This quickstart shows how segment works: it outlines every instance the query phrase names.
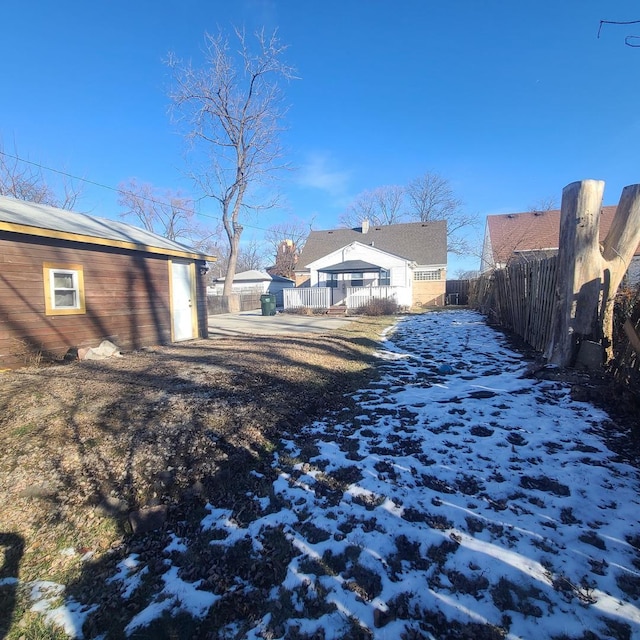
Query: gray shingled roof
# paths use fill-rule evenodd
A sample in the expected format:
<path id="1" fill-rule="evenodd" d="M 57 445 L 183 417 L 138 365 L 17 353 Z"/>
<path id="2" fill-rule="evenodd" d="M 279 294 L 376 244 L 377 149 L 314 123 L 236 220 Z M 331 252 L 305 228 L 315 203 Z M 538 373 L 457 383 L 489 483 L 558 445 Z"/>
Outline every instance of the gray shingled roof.
<path id="1" fill-rule="evenodd" d="M 349 260 L 317 270 L 323 273 L 353 273 L 379 271 L 380 270 L 380 266 L 361 260 Z"/>
<path id="2" fill-rule="evenodd" d="M 30 227 L 58 232 L 74 234 L 111 241 L 131 243 L 138 246 L 142 252 L 148 247 L 161 251 L 166 250 L 173 254 L 178 253 L 195 255 L 204 260 L 212 258 L 185 245 L 126 223 L 61 209 L 53 207 L 0 196 L 0 222 Z"/>
<path id="3" fill-rule="evenodd" d="M 447 261 L 446 221 L 423 222 L 370 227 L 366 234 L 360 228 L 352 229 L 343 228 L 324 231 L 311 231 L 298 261 L 299 269 L 306 269 L 309 264 L 322 257 L 356 241 L 409 260 L 421 265 L 444 265 Z"/>

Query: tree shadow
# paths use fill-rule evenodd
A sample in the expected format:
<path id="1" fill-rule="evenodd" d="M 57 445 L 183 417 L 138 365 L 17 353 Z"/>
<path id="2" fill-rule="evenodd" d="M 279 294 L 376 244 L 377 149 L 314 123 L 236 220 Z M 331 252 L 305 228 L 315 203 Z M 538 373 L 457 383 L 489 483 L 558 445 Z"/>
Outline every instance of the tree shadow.
<path id="1" fill-rule="evenodd" d="M 5 638 L 11 626 L 13 613 L 15 608 L 20 564 L 24 551 L 25 542 L 23 537 L 15 533 L 5 532 L 0 532 L 0 550 L 4 552 L 3 564 L 0 568 L 0 639 Z"/>
<path id="2" fill-rule="evenodd" d="M 59 527 L 72 548 L 96 550 L 90 527 L 100 519 L 118 526 L 120 539 L 113 549 L 83 563 L 80 577 L 67 587 L 65 598 L 100 606 L 86 620 L 85 636 L 92 637 L 107 630 L 117 638 L 124 632 L 119 584 L 96 578 L 116 575 L 118 564 L 133 553 L 151 566 L 139 594 L 126 603 L 131 616 L 148 604 L 145 597 L 160 590 L 170 532 L 196 538 L 208 503 L 228 510 L 236 521 L 243 524 L 258 516 L 259 506 L 247 494 L 270 496 L 276 476 L 271 459 L 281 437 L 346 402 L 343 395 L 361 385 L 363 369 L 339 370 L 333 365 L 338 359 L 367 361 L 366 350 L 376 343 L 364 338 L 353 339 L 337 336 L 316 336 L 313 340 L 289 337 L 239 338 L 188 343 L 132 354 L 121 359 L 77 363 L 70 366 L 14 372 L 0 397 L 0 423 L 10 432 L 23 421 L 23 408 L 38 404 L 38 426 L 28 435 L 40 444 L 43 463 L 55 479 L 55 499 L 39 506 L 52 512 L 37 522 L 38 526 Z M 159 528 L 134 527 L 132 515 L 157 506 L 165 509 Z M 309 350 L 309 359 L 302 361 L 292 355 L 304 348 Z M 203 547 L 203 567 L 209 551 Z M 34 485 L 43 479 L 31 477 Z"/>

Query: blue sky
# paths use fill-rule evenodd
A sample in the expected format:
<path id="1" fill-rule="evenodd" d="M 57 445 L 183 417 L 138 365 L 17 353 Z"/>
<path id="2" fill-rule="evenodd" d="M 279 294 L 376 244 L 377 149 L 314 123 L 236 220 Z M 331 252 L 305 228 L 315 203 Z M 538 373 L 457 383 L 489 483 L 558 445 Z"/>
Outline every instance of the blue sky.
<path id="1" fill-rule="evenodd" d="M 622 186 L 638 182 L 640 137 L 640 51 L 624 45 L 624 36 L 635 33 L 633 26 L 605 26 L 598 40 L 599 20 L 640 20 L 640 6 L 630 0 L 539 0 L 524 3 L 501 0 L 397 1 L 359 0 L 131 1 L 114 0 L 3 3 L 3 32 L 0 42 L 0 135 L 8 152 L 16 145 L 21 156 L 113 188 L 128 177 L 197 195 L 185 176 L 184 144 L 168 117 L 170 74 L 163 62 L 169 52 L 199 62 L 204 32 L 243 24 L 247 30 L 278 28 L 282 41 L 290 45 L 286 60 L 297 68 L 300 79 L 287 86 L 288 128 L 284 141 L 296 170 L 282 179 L 283 208 L 248 221 L 244 238 L 260 238 L 263 229 L 290 216 L 314 222 L 314 229 L 334 228 L 349 201 L 361 191 L 384 185 L 403 184 L 431 169 L 446 177 L 466 206 L 481 222 L 475 233 L 480 238 L 486 214 L 526 210 L 542 198 L 555 197 L 559 203 L 563 186 L 578 179 L 593 178 L 606 180 L 605 204 L 617 204 Z M 113 218 L 118 215 L 117 195 L 109 189 L 86 185 L 78 209 Z M 478 258 L 450 259 L 450 273 L 462 268 L 478 268 Z M 218 214 L 213 202 L 203 206 L 201 213 Z"/>

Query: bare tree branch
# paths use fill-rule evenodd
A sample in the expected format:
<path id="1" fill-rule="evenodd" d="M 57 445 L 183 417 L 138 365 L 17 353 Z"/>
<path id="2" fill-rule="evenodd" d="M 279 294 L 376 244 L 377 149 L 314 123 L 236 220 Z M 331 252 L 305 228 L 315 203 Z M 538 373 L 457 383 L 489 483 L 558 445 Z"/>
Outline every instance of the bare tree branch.
<path id="1" fill-rule="evenodd" d="M 14 144 L 14 153 L 6 152 L 0 140 L 0 195 L 12 197 L 18 199 L 40 204 L 44 204 L 68 210 L 73 209 L 80 194 L 79 190 L 65 178 L 57 187 L 63 190 L 63 195 L 59 196 L 54 188 L 46 182 L 41 167 L 35 163 L 21 159 Z"/>
<path id="2" fill-rule="evenodd" d="M 186 126 L 186 139 L 205 151 L 206 164 L 192 174 L 205 195 L 217 200 L 221 208 L 222 224 L 230 246 L 227 279 L 223 295 L 231 294 L 231 283 L 236 270 L 242 229 L 240 213 L 248 207 L 269 208 L 275 201 L 249 202 L 259 186 L 269 182 L 277 171 L 287 166 L 282 161 L 283 151 L 279 142 L 280 124 L 285 113 L 280 81 L 294 78 L 293 69 L 281 60 L 287 48 L 280 43 L 276 32 L 268 36 L 264 31 L 257 32 L 255 42 L 250 43 L 242 30 L 234 29 L 240 50 L 232 52 L 225 34 L 205 35 L 205 65 L 200 70 L 171 56 L 168 63 L 174 74 L 175 85 L 170 94 L 176 118 Z"/>
<path id="3" fill-rule="evenodd" d="M 447 221 L 447 235 L 448 251 L 460 255 L 470 254 L 471 250 L 469 243 L 462 234 L 466 231 L 476 226 L 478 222 L 476 216 L 465 213 L 463 209 L 464 203 L 455 194 L 448 180 L 437 173 L 429 171 L 410 182 L 406 189 L 407 197 L 409 204 L 409 217 L 424 222 L 443 220 Z"/>
<path id="4" fill-rule="evenodd" d="M 598 40 L 600 37 L 603 25 L 625 25 L 640 24 L 640 20 L 622 21 L 600 20 L 598 32 Z M 640 40 L 640 36 L 633 35 L 625 36 L 625 45 L 634 48 L 640 48 L 640 42 L 635 42 Z"/>
<path id="5" fill-rule="evenodd" d="M 136 178 L 131 178 L 126 182 L 122 183 L 118 186 L 120 194 L 117 203 L 125 209 L 120 216 L 133 218 L 147 230 L 165 237 L 171 240 L 187 240 L 192 241 L 200 235 L 195 219 L 193 201 L 179 193 L 169 190 L 161 191 L 147 183 L 139 183 Z"/>
<path id="6" fill-rule="evenodd" d="M 371 190 L 362 192 L 349 204 L 346 211 L 340 216 L 339 221 L 342 226 L 349 227 L 359 226 L 365 219 L 374 225 L 379 226 L 401 223 L 404 217 L 402 210 L 405 188 L 397 185 L 387 185 Z"/>
<path id="7" fill-rule="evenodd" d="M 265 234 L 265 240 L 271 249 L 274 260 L 273 267 L 269 270 L 272 275 L 278 275 L 289 278 L 293 278 L 299 254 L 306 241 L 313 222 L 309 224 L 301 220 L 294 219 L 283 223 L 271 226 Z"/>

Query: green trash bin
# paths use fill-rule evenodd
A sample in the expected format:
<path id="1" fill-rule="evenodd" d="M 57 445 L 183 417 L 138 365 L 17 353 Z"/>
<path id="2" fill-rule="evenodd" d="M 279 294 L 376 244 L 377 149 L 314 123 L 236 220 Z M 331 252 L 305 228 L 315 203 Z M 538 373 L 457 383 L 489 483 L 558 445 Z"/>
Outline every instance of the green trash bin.
<path id="1" fill-rule="evenodd" d="M 276 296 L 273 294 L 264 294 L 260 296 L 262 316 L 272 316 L 276 314 Z"/>

